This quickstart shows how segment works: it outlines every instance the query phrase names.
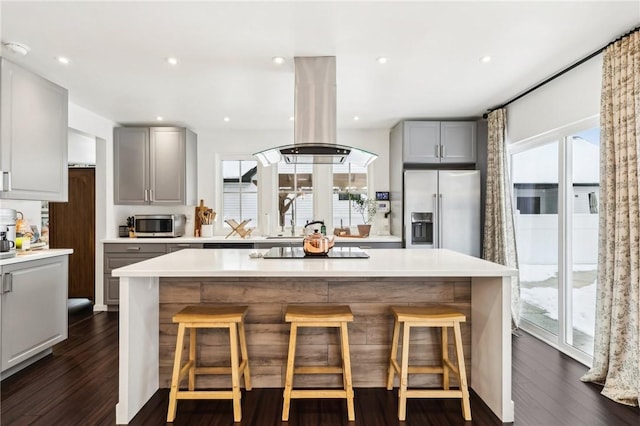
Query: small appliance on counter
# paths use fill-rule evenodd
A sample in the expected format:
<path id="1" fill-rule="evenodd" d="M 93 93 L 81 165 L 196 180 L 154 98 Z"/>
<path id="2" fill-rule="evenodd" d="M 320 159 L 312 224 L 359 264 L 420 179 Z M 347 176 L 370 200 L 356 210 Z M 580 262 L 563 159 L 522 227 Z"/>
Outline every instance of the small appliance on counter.
<path id="1" fill-rule="evenodd" d="M 186 215 L 182 214 L 160 214 L 158 215 L 135 215 L 134 218 L 135 233 L 137 237 L 179 237 L 185 235 Z"/>
<path id="2" fill-rule="evenodd" d="M 0 209 L 0 259 L 14 257 L 16 254 L 15 239 L 16 241 L 16 224 L 17 212 L 13 209 Z"/>
<path id="3" fill-rule="evenodd" d="M 334 237 L 328 237 L 319 231 L 324 228 L 326 233 L 325 225 L 323 221 L 313 221 L 305 225 L 305 236 L 303 240 L 303 251 L 308 256 L 326 256 L 334 245 Z M 313 229 L 312 233 L 307 232 L 309 229 Z"/>

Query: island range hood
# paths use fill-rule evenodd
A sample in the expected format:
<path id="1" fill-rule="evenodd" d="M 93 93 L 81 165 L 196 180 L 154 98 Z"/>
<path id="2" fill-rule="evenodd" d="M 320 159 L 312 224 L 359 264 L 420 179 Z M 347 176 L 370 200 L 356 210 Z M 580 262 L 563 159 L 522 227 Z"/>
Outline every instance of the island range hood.
<path id="1" fill-rule="evenodd" d="M 295 57 L 295 87 L 294 108 L 295 112 L 294 137 L 294 143 L 265 150 L 254 154 L 265 166 L 283 161 L 289 164 L 336 164 L 353 163 L 365 167 L 378 157 L 377 155 L 360 149 L 336 143 L 336 57 Z"/>

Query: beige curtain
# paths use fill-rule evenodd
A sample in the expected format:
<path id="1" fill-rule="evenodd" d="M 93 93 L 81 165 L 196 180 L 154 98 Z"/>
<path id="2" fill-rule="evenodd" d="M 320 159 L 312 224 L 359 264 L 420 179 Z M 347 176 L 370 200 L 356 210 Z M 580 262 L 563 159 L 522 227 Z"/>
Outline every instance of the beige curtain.
<path id="1" fill-rule="evenodd" d="M 601 108 L 601 132 L 600 203 L 599 243 L 595 341 L 593 367 L 581 380 L 604 384 L 602 394 L 617 402 L 637 406 L 640 386 L 640 236 L 639 166 L 638 161 L 640 146 L 640 30 L 607 47 L 604 54 Z"/>
<path id="2" fill-rule="evenodd" d="M 488 116 L 487 178 L 483 250 L 483 258 L 490 261 L 514 268 L 518 268 L 512 205 L 511 185 L 506 154 L 506 113 L 504 109 L 499 109 L 491 112 Z M 519 277 L 512 277 L 512 284 L 511 307 L 513 324 L 516 329 L 519 325 L 520 311 L 520 294 Z"/>

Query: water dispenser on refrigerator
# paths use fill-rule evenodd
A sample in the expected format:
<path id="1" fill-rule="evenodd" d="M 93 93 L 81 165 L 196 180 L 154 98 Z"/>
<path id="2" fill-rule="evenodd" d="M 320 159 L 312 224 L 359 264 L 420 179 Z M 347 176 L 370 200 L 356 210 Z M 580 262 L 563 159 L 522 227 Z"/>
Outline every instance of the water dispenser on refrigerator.
<path id="1" fill-rule="evenodd" d="M 429 212 L 411 212 L 411 244 L 429 245 L 433 245 L 433 213 Z"/>

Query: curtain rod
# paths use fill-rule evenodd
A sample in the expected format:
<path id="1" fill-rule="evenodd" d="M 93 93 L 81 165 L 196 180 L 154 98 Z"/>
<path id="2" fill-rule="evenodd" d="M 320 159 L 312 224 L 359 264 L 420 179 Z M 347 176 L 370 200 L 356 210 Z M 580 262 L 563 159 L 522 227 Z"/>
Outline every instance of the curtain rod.
<path id="1" fill-rule="evenodd" d="M 487 118 L 489 113 L 495 110 L 503 108 L 529 94 L 544 85 L 561 76 L 567 72 L 573 69 L 603 52 L 606 48 L 637 31 L 640 30 L 640 25 L 623 34 L 614 40 L 583 58 L 558 72 L 513 98 L 498 106 L 488 109 L 488 112 L 483 114 L 483 118 Z"/>

